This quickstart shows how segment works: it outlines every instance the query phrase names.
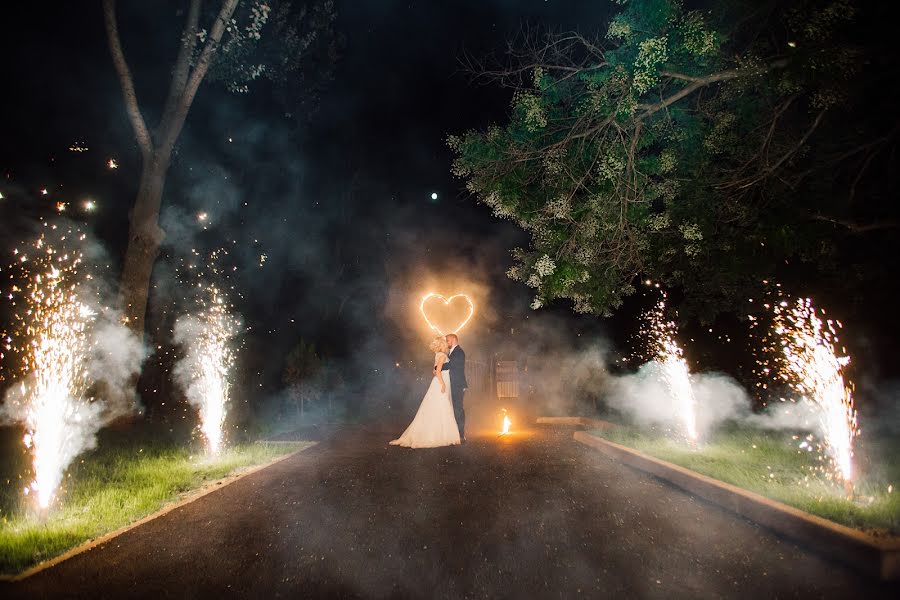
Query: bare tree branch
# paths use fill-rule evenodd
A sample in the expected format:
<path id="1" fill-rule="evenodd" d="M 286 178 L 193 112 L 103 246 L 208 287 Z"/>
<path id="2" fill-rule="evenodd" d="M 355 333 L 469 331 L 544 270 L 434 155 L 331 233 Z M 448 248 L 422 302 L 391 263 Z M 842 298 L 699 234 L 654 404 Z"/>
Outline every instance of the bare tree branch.
<path id="1" fill-rule="evenodd" d="M 644 111 L 636 118 L 643 119 L 671 105 L 688 96 L 696 91 L 713 83 L 759 74 L 759 70 L 734 69 L 711 74 L 703 77 L 698 77 L 662 70 L 661 75 L 673 79 L 690 82 L 691 83 L 675 93 L 657 103 L 651 104 L 638 104 L 638 109 Z M 772 63 L 766 70 L 783 67 L 787 64 L 787 60 L 780 60 Z"/>
<path id="2" fill-rule="evenodd" d="M 900 228 L 900 222 L 892 220 L 869 222 L 871 223 L 857 223 L 852 221 L 830 217 L 821 214 L 813 216 L 813 220 L 828 222 L 848 229 L 850 233 L 857 234 L 865 233 L 880 230 Z"/>
<path id="3" fill-rule="evenodd" d="M 136 94 L 132 75 L 124 55 L 116 21 L 116 5 L 115 0 L 103 0 L 104 21 L 111 53 L 115 69 L 121 85 L 127 114 L 133 128 L 138 145 L 145 161 L 153 154 L 153 143 L 140 109 Z"/>
<path id="4" fill-rule="evenodd" d="M 753 175 L 743 178 L 732 180 L 719 185 L 719 189 L 727 189 L 731 188 L 746 189 L 762 181 L 777 171 L 785 162 L 799 151 L 818 127 L 828 110 L 823 108 L 817 115 L 814 121 L 809 128 L 799 140 L 772 165 L 765 168 Z"/>
<path id="5" fill-rule="evenodd" d="M 584 72 L 601 69 L 607 66 L 603 49 L 595 42 L 576 32 L 539 34 L 524 26 L 518 36 L 508 42 L 506 65 L 495 59 L 481 59 L 465 52 L 460 60 L 463 71 L 469 74 L 474 82 L 493 83 L 516 89 L 533 88 L 531 79 L 537 67 L 548 73 L 564 73 L 555 83 L 560 83 L 571 77 Z"/>
<path id="6" fill-rule="evenodd" d="M 201 4 L 201 0 L 191 0 L 185 25 L 181 35 L 179 52 L 175 64 L 168 94 L 160 122 L 159 130 L 163 132 L 167 130 L 172 119 L 180 99 L 184 92 L 190 71 L 190 61 L 196 46 L 199 27 L 199 19 Z"/>
<path id="7" fill-rule="evenodd" d="M 202 81 L 206 74 L 211 64 L 227 26 L 240 0 L 224 0 L 221 9 L 212 26 L 205 45 L 185 85 L 184 90 L 176 106 L 172 117 L 166 130 L 161 133 L 161 146 L 165 151 L 170 151 L 174 145 L 182 128 L 190 107 Z"/>

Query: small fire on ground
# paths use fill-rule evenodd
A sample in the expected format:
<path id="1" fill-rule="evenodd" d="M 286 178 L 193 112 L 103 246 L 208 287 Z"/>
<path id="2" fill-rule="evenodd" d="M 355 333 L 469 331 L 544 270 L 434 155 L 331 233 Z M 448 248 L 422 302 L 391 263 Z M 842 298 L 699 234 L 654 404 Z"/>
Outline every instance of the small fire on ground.
<path id="1" fill-rule="evenodd" d="M 511 423 L 508 413 L 506 409 L 501 409 L 503 416 L 502 427 L 500 435 L 505 435 L 510 433 Z"/>

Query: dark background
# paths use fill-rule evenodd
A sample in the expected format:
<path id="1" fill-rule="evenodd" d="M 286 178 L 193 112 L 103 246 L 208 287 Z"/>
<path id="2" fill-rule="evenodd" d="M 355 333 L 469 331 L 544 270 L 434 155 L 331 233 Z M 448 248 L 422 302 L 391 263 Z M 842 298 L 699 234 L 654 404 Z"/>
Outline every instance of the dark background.
<path id="1" fill-rule="evenodd" d="M 241 384 L 247 397 L 278 392 L 285 353 L 302 337 L 314 341 L 323 355 L 341 361 L 357 380 L 396 385 L 398 371 L 412 386 L 429 357 L 414 309 L 425 282 L 436 282 L 443 290 L 476 289 L 480 310 L 464 344 L 478 361 L 514 354 L 536 357 L 550 347 L 604 345 L 614 358 L 628 354 L 640 311 L 654 300 L 639 294 L 612 318 L 576 317 L 563 305 L 532 313 L 528 289 L 505 278 L 510 248 L 528 243 L 521 231 L 476 203 L 451 174 L 446 135 L 504 120 L 511 96 L 508 90 L 475 85 L 459 66 L 464 51 L 478 57 L 500 52 L 523 24 L 590 32 L 604 28 L 613 3 L 586 1 L 505 0 L 414 3 L 374 0 L 338 3 L 338 29 L 346 39 L 335 76 L 309 119 L 290 113 L 263 88 L 232 96 L 219 85 L 205 82 L 186 122 L 167 182 L 162 222 L 168 238 L 156 275 L 161 287 L 169 286 L 174 268 L 190 249 L 229 248 L 236 307 L 247 327 L 241 359 Z M 85 222 L 109 251 L 109 279 L 117 275 L 140 164 L 110 60 L 99 2 L 13 3 L 5 7 L 3 109 L 0 113 L 2 251 L 28 236 L 35 218 L 53 215 L 56 201 L 69 202 L 68 217 Z M 118 11 L 121 34 L 148 122 L 164 99 L 178 40 L 178 1 L 122 2 Z M 698 367 L 746 376 L 751 366 L 745 325 L 726 317 L 711 329 L 690 323 L 682 331 L 689 359 Z M 858 374 L 861 380 L 879 380 L 897 372 L 893 346 L 898 321 L 880 296 L 877 312 L 847 332 L 849 350 L 865 366 Z M 148 324 L 155 341 L 166 341 L 172 322 L 172 287 L 153 299 Z M 166 392 L 154 383 L 143 386 L 150 410 Z M 78 209 L 85 197 L 96 200 L 99 210 L 89 215 Z M 210 214 L 206 229 L 196 218 L 201 211 Z M 105 167 L 111 157 L 120 163 L 115 171 Z M 87 152 L 67 150 L 78 142 Z M 165 356 L 153 359 L 165 369 Z"/>

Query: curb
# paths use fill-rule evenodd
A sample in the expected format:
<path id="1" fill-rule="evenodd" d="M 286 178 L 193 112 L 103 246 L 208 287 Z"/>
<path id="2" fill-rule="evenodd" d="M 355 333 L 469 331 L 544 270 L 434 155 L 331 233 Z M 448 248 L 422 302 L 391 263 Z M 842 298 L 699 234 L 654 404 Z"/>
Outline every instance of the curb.
<path id="1" fill-rule="evenodd" d="M 546 416 L 537 418 L 536 423 L 540 425 L 569 426 L 581 426 L 596 429 L 606 430 L 616 428 L 615 424 L 599 419 L 587 417 L 549 417 Z"/>
<path id="2" fill-rule="evenodd" d="M 243 478 L 294 456 L 310 448 L 317 443 L 312 444 L 294 452 L 276 458 L 268 462 L 253 466 L 245 470 L 208 483 L 191 494 L 171 504 L 165 506 L 156 512 L 146 516 L 132 523 L 85 542 L 55 557 L 45 560 L 14 575 L 0 574 L 0 583 L 19 582 L 98 546 L 105 544 L 115 538 L 131 530 L 163 516 L 172 511 L 182 507 L 219 490 Z"/>
<path id="3" fill-rule="evenodd" d="M 884 581 L 900 581 L 900 536 L 874 536 L 805 512 L 757 494 L 606 440 L 582 431 L 574 432 L 574 439 L 623 463 L 661 478 L 690 493 L 738 514 L 783 536 L 813 547 L 823 554 L 840 560 Z"/>

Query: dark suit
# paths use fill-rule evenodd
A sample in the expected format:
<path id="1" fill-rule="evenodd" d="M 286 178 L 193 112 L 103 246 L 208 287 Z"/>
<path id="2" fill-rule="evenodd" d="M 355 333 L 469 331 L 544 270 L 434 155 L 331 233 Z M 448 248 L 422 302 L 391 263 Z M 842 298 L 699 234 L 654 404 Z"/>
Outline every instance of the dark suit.
<path id="1" fill-rule="evenodd" d="M 465 354 L 462 348 L 457 345 L 449 354 L 447 359 L 441 369 L 449 371 L 452 404 L 461 439 L 464 438 L 465 423 L 464 400 L 465 391 L 468 387 L 465 374 Z"/>

